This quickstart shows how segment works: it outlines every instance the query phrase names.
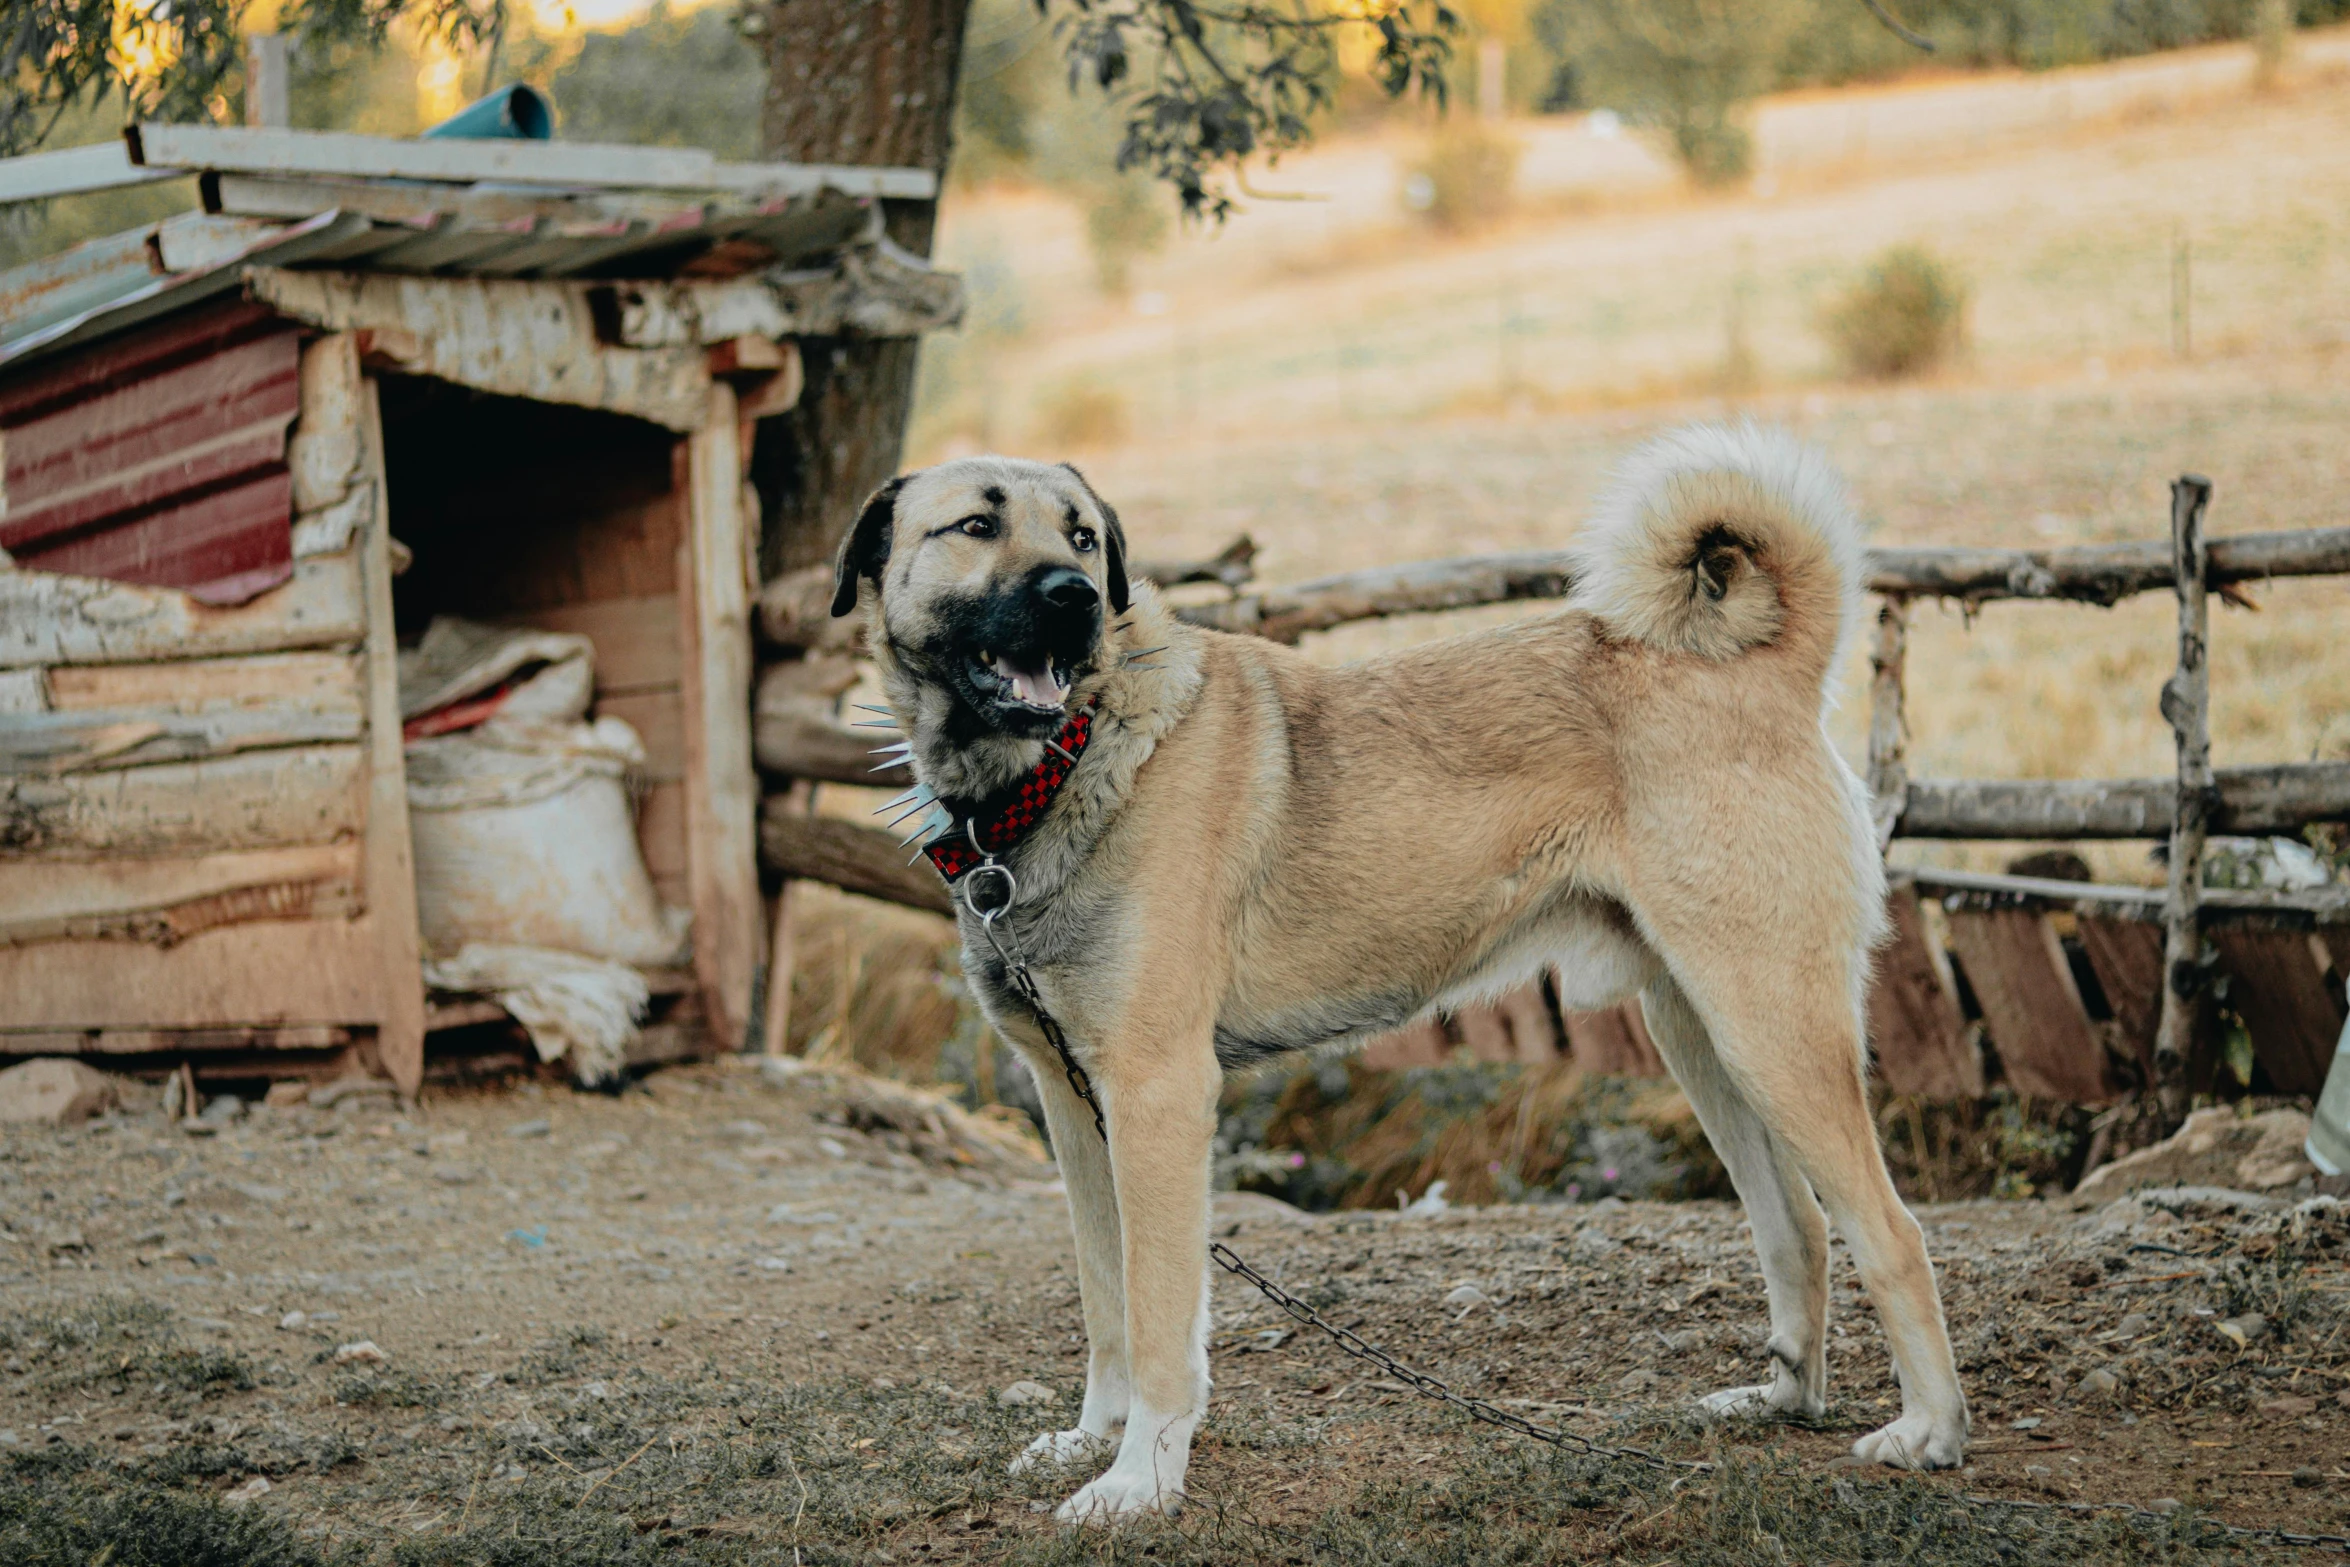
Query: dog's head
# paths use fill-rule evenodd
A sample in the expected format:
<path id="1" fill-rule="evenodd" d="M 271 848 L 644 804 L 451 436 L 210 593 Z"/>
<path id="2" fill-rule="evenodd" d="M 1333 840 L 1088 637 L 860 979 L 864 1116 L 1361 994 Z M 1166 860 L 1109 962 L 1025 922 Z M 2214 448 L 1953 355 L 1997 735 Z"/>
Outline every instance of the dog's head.
<path id="1" fill-rule="evenodd" d="M 893 480 L 868 500 L 837 556 L 834 616 L 845 616 L 858 605 L 861 583 L 871 582 L 878 595 L 878 630 L 894 656 L 927 684 L 947 691 L 970 729 L 1030 739 L 1051 735 L 1065 721 L 1071 690 L 1103 660 L 1109 617 L 1127 611 L 1125 543 L 1117 516 L 1072 466 L 983 456 L 953 461 Z"/>

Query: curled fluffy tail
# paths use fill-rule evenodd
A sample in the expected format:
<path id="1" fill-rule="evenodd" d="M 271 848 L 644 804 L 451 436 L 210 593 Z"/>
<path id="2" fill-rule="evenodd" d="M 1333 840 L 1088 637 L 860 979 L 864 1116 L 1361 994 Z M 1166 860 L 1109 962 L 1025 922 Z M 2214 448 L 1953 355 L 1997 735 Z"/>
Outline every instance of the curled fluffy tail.
<path id="1" fill-rule="evenodd" d="M 1598 618 L 1615 636 L 1669 652 L 1725 660 L 1764 646 L 1779 650 L 1808 678 L 1824 680 L 1857 616 L 1862 556 L 1860 532 L 1840 477 L 1821 454 L 1777 429 L 1745 424 L 1688 426 L 1654 439 L 1628 458 L 1571 547 L 1576 559 L 1575 603 Z"/>

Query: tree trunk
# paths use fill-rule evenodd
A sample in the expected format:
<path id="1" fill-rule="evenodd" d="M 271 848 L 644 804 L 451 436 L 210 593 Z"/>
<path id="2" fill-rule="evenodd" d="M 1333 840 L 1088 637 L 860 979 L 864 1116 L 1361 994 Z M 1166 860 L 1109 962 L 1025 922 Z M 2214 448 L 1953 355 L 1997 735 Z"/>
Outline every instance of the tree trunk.
<path id="1" fill-rule="evenodd" d="M 768 78 L 762 139 L 768 156 L 788 162 L 925 167 L 944 177 L 951 150 L 953 116 L 968 0 L 767 0 L 755 10 Z M 808 383 L 796 409 L 764 422 L 754 444 L 752 471 L 766 521 L 760 557 L 763 576 L 828 559 L 861 501 L 898 468 L 919 353 L 916 339 L 804 341 Z M 884 214 L 890 238 L 917 254 L 930 254 L 935 212 L 933 203 L 888 203 Z"/>

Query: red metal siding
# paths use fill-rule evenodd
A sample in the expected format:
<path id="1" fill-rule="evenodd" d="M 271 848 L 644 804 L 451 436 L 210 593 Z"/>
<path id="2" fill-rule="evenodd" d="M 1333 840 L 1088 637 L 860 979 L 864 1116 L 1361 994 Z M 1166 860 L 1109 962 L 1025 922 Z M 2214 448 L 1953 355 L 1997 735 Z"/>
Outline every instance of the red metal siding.
<path id="1" fill-rule="evenodd" d="M 298 410 L 299 334 L 290 323 L 242 301 L 194 310 L 0 383 L 0 451 L 4 451 L 5 510 L 0 510 L 0 543 L 22 567 L 188 590 L 208 602 L 239 602 L 285 579 L 291 569 L 291 481 L 285 461 L 287 431 Z"/>

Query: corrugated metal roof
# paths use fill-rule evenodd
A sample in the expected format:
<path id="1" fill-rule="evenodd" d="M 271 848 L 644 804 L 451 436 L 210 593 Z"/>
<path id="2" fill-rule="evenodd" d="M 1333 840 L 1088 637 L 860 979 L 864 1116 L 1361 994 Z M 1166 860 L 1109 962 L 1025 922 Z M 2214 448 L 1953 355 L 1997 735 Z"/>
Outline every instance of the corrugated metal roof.
<path id="1" fill-rule="evenodd" d="M 520 278 L 727 276 L 806 261 L 854 239 L 874 221 L 873 203 L 832 190 L 774 198 L 692 200 L 646 193 L 572 192 L 361 179 L 325 180 L 206 175 L 201 188 L 208 209 L 82 245 L 0 275 L 0 368 L 26 362 L 236 286 L 244 264 L 323 266 L 426 275 Z"/>
<path id="2" fill-rule="evenodd" d="M 20 567 L 186 590 L 210 602 L 238 602 L 285 578 L 291 568 L 291 479 L 286 460 L 288 428 L 299 410 L 299 327 L 263 307 L 236 298 L 190 310 L 0 383 L 0 431 L 6 435 L 0 542 Z"/>

